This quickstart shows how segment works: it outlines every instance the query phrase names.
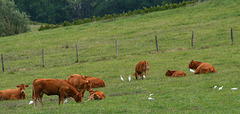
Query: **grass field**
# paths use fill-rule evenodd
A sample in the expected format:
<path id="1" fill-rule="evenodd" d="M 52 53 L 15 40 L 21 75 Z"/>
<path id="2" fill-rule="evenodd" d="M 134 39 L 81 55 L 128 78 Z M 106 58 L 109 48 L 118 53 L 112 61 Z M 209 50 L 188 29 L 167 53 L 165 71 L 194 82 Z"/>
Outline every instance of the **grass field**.
<path id="1" fill-rule="evenodd" d="M 73 26 L 38 32 L 38 30 L 23 34 L 0 38 L 0 53 L 4 54 L 5 72 L 0 72 L 0 90 L 13 88 L 22 83 L 31 85 L 26 90 L 27 100 L 18 100 L 0 101 L 0 113 L 106 113 L 210 113 L 240 113 L 240 101 L 239 90 L 233 91 L 229 89 L 235 87 L 239 88 L 240 82 L 239 76 L 240 58 L 239 38 L 240 34 L 240 0 L 208 0 L 208 1 L 191 6 L 170 10 L 110 20 L 90 23 L 78 26 Z M 104 91 L 106 99 L 99 101 L 92 101 L 79 103 L 69 100 L 68 104 L 58 105 L 58 96 L 43 96 L 44 107 L 40 106 L 40 102 L 36 108 L 28 103 L 31 99 L 32 88 L 31 86 L 34 79 L 41 78 L 66 79 L 72 74 L 79 74 L 97 77 L 104 80 L 106 84 L 106 88 L 95 88 L 94 90 Z M 193 75 L 187 67 L 191 60 L 206 62 L 211 64 L 217 69 L 217 73 L 213 74 L 209 74 Z M 133 74 L 136 64 L 143 60 L 148 61 L 150 65 L 149 78 L 142 80 L 135 80 L 133 76 L 131 82 L 127 81 L 128 75 Z M 188 76 L 179 78 L 170 78 L 165 76 L 167 69 L 174 70 L 180 70 L 185 72 Z M 79 58 L 80 62 L 76 63 L 75 46 L 78 43 L 79 51 Z M 115 40 L 118 40 L 118 47 L 119 57 L 115 58 Z M 159 53 L 156 53 L 155 39 L 155 35 L 158 35 Z M 41 67 L 42 61 L 42 49 L 44 49 L 45 55 L 45 67 Z M 233 28 L 234 41 L 234 45 L 231 45 L 230 28 Z M 192 31 L 194 31 L 194 48 L 191 48 L 191 41 Z M 215 85 L 219 87 L 223 85 L 223 90 L 212 89 Z M 152 92 L 154 100 L 148 100 L 148 97 Z M 85 93 L 84 101 L 88 99 L 89 93 Z M 120 75 L 124 76 L 125 82 L 120 81 Z"/>

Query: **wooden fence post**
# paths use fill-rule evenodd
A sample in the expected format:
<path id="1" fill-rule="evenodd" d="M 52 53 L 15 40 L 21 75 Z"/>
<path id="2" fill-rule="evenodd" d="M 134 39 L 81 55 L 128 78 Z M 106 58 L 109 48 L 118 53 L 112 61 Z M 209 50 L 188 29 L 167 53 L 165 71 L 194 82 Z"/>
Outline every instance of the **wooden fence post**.
<path id="1" fill-rule="evenodd" d="M 1 54 L 2 67 L 2 71 L 4 72 L 4 65 L 3 54 Z"/>
<path id="2" fill-rule="evenodd" d="M 158 54 L 158 42 L 157 35 L 155 35 L 156 46 L 156 50 Z"/>
<path id="3" fill-rule="evenodd" d="M 232 46 L 233 44 L 233 28 L 231 28 L 231 34 Z"/>
<path id="4" fill-rule="evenodd" d="M 117 40 L 115 41 L 116 47 L 116 57 L 118 57 L 118 47 Z"/>
<path id="5" fill-rule="evenodd" d="M 44 49 L 42 49 L 42 66 L 45 67 L 44 60 Z"/>
<path id="6" fill-rule="evenodd" d="M 77 61 L 76 62 L 80 61 L 79 60 L 78 57 L 78 47 L 76 43 L 76 53 Z"/>
<path id="7" fill-rule="evenodd" d="M 194 40 L 193 42 L 194 35 L 194 31 L 192 31 L 192 37 L 191 41 L 192 49 L 194 46 Z"/>

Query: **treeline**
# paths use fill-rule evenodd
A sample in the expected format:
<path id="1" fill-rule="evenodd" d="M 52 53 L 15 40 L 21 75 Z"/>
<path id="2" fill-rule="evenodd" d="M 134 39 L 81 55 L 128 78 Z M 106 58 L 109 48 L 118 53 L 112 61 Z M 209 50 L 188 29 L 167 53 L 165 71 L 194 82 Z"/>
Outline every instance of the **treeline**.
<path id="1" fill-rule="evenodd" d="M 122 12 L 126 12 L 133 11 L 136 9 L 141 9 L 144 7 L 157 7 L 157 5 L 161 6 L 163 5 L 183 2 L 183 0 L 14 0 L 17 7 L 21 12 L 25 12 L 29 15 L 31 20 L 33 21 L 52 24 L 57 24 L 65 22 L 63 21 L 73 22 L 80 19 L 83 20 L 86 18 L 100 17 L 104 17 L 106 13 L 107 14 L 121 14 Z M 191 0 L 184 0 L 187 1 L 193 1 Z"/>
<path id="2" fill-rule="evenodd" d="M 194 2 L 190 1 L 182 1 L 184 2 L 179 2 L 177 5 L 176 3 L 170 4 L 166 4 L 161 6 L 159 5 L 151 7 L 144 7 L 140 9 L 134 9 L 136 10 L 126 12 L 124 11 L 120 14 L 112 13 L 114 14 L 106 14 L 102 17 L 98 16 L 94 16 L 91 18 L 80 19 L 72 22 L 64 21 L 63 24 L 59 24 L 53 25 L 55 24 L 49 24 L 41 25 L 41 26 L 38 30 L 40 31 L 50 29 L 58 28 L 62 26 L 65 27 L 65 26 L 78 25 L 91 22 L 103 20 L 110 19 L 114 19 L 120 17 L 132 16 L 133 15 L 149 13 L 157 11 L 167 10 L 172 9 L 178 8 L 184 6 L 188 5 L 186 4 L 191 4 Z"/>

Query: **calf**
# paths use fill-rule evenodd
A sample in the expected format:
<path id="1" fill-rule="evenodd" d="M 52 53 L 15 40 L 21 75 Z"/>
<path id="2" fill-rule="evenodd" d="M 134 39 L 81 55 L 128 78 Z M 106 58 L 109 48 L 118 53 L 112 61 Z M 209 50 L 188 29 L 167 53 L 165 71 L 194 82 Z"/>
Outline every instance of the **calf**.
<path id="1" fill-rule="evenodd" d="M 195 69 L 196 69 L 195 73 L 193 74 L 199 74 L 204 73 L 202 74 L 209 73 L 216 73 L 216 69 L 211 65 L 207 63 L 195 61 L 193 59 L 188 66 L 188 68 Z"/>
<path id="2" fill-rule="evenodd" d="M 33 82 L 33 88 L 32 99 L 34 99 L 34 106 L 36 106 L 36 104 L 37 98 L 41 104 L 44 105 L 42 101 L 43 94 L 50 95 L 58 95 L 59 97 L 59 106 L 61 101 L 63 105 L 63 99 L 65 98 L 72 97 L 74 98 L 76 102 L 81 102 L 82 96 L 82 94 L 77 91 L 77 89 L 66 80 L 64 79 L 35 79 Z"/>
<path id="3" fill-rule="evenodd" d="M 90 100 L 101 100 L 107 97 L 105 95 L 102 91 L 99 91 L 95 90 L 97 91 L 90 90 L 89 93 L 90 91 L 90 96 L 88 100 L 86 102 Z"/>
<path id="4" fill-rule="evenodd" d="M 134 75 L 135 75 L 135 76 L 138 81 L 139 74 L 142 78 L 143 81 L 143 72 L 145 72 L 146 78 L 148 77 L 149 67 L 149 63 L 146 61 L 141 61 L 136 65 L 135 70 L 135 74 L 131 74 Z"/>
<path id="5" fill-rule="evenodd" d="M 95 77 L 85 76 L 86 79 L 92 83 L 92 88 L 105 87 L 105 82 L 104 81 L 100 79 Z"/>
<path id="6" fill-rule="evenodd" d="M 26 95 L 25 91 L 25 87 L 29 87 L 29 85 L 20 84 L 22 85 L 18 86 L 20 85 L 15 86 L 19 88 L 17 89 L 9 89 L 0 91 L 0 99 L 3 100 L 7 100 L 16 99 L 14 100 L 22 99 L 26 99 L 27 98 Z"/>
<path id="7" fill-rule="evenodd" d="M 165 76 L 176 77 L 187 76 L 185 75 L 187 74 L 182 71 L 174 71 L 168 70 L 165 75 Z"/>
<path id="8" fill-rule="evenodd" d="M 85 90 L 90 91 L 92 89 L 92 85 L 91 81 L 87 80 L 83 75 L 76 74 L 72 74 L 74 75 L 69 76 L 68 80 L 81 94 L 82 92 L 82 97 L 84 97 Z"/>

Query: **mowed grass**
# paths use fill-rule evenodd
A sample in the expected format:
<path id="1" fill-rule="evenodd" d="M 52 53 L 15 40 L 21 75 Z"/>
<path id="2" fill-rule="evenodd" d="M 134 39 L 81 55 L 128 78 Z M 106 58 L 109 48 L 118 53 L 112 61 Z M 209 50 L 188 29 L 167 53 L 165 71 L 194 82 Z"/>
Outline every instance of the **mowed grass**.
<path id="1" fill-rule="evenodd" d="M 1 47 L 0 52 L 4 54 L 5 66 L 5 72 L 0 72 L 0 90 L 13 88 L 22 83 L 31 85 L 26 90 L 27 96 L 27 100 L 18 100 L 0 101 L 0 113 L 160 113 L 239 113 L 240 101 L 239 90 L 233 91 L 229 89 L 235 87 L 239 88 L 240 82 L 239 77 L 240 57 L 239 38 L 240 34 L 239 21 L 240 17 L 239 0 L 210 0 L 203 3 L 176 9 L 152 13 L 144 15 L 139 15 L 111 20 L 91 23 L 78 26 L 73 26 L 39 32 L 35 31 L 29 33 L 7 37 L 0 38 L 0 43 Z M 36 108 L 27 104 L 31 100 L 32 86 L 33 80 L 39 78 L 67 79 L 73 73 L 102 78 L 106 84 L 106 88 L 94 88 L 94 90 L 103 91 L 106 96 L 105 100 L 84 102 L 88 99 L 89 93 L 85 93 L 84 101 L 81 103 L 76 103 L 70 99 L 68 103 L 63 105 L 58 105 L 58 96 L 48 96 L 44 95 L 43 99 L 44 107 L 39 104 Z M 187 67 L 192 59 L 212 64 L 218 71 L 214 74 L 209 74 L 193 75 Z M 127 81 L 129 75 L 134 73 L 135 65 L 142 60 L 148 61 L 150 65 L 149 79 L 137 80 L 132 75 L 132 82 Z M 167 69 L 174 70 L 180 70 L 186 72 L 187 76 L 179 78 L 170 78 L 165 76 Z M 76 58 L 76 54 L 75 45 L 78 44 L 79 50 L 79 62 L 75 64 Z M 45 67 L 41 67 L 42 59 L 41 50 L 44 49 L 45 55 Z M 115 40 L 118 40 L 118 47 L 119 57 L 115 58 Z M 159 53 L 156 53 L 155 42 L 155 35 L 158 35 Z M 234 45 L 231 45 L 230 32 L 231 27 L 233 28 L 234 40 Z M 194 31 L 194 48 L 191 48 L 191 40 L 192 31 Z M 212 89 L 215 85 L 219 87 L 223 85 L 223 90 Z M 148 100 L 149 93 L 153 93 L 154 100 Z M 124 76 L 125 82 L 120 81 L 120 75 Z"/>

